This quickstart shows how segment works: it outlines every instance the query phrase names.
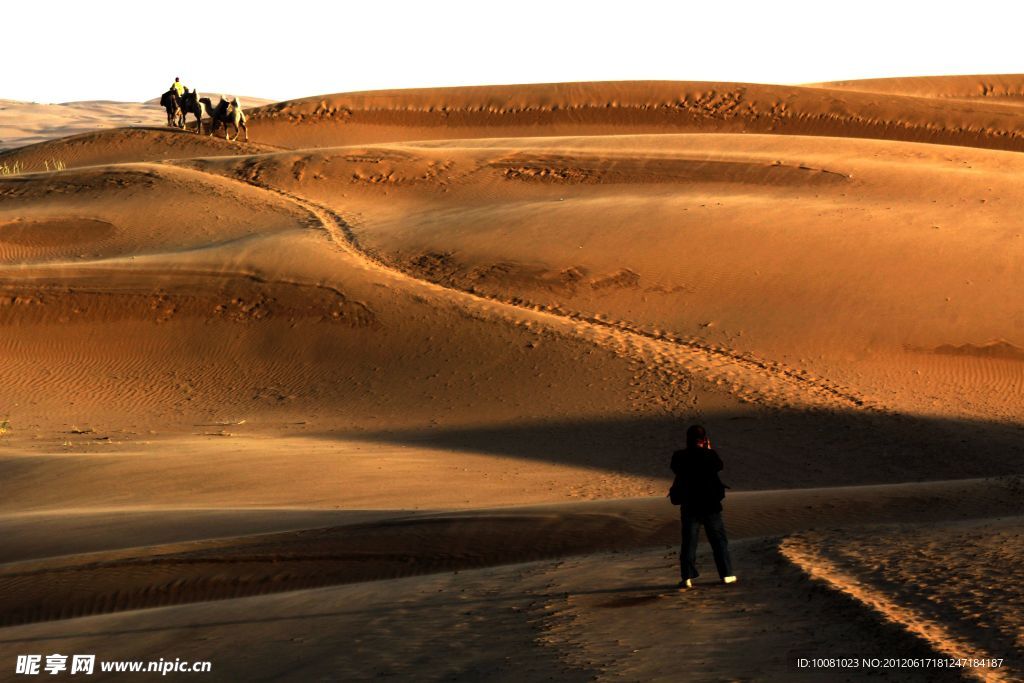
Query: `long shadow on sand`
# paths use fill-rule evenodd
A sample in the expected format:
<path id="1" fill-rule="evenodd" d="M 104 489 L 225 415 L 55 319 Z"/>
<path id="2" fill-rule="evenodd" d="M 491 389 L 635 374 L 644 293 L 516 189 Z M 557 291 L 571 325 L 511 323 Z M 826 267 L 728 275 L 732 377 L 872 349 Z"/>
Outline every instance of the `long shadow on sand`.
<path id="1" fill-rule="evenodd" d="M 735 489 L 765 489 L 870 484 L 999 476 L 1024 473 L 1024 424 L 942 419 L 870 412 L 780 411 L 769 413 L 752 411 L 741 413 L 719 413 L 706 416 L 700 421 L 707 425 L 713 441 L 726 463 L 725 481 Z M 433 427 L 366 432 L 332 432 L 313 435 L 322 438 L 382 442 L 526 459 L 639 476 L 667 477 L 670 452 L 681 447 L 688 421 L 672 416 L 656 417 L 616 418 L 485 425 L 449 428 Z"/>

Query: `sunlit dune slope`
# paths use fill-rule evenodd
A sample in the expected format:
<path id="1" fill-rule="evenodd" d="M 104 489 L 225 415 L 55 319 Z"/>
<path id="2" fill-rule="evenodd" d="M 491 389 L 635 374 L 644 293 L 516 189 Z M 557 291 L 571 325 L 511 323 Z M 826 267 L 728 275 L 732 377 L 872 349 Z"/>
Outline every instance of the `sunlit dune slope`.
<path id="1" fill-rule="evenodd" d="M 1020 282 L 1024 231 L 1017 218 L 1024 164 L 1014 153 L 907 143 L 780 136 L 680 135 L 461 141 L 351 148 L 183 163 L 311 198 L 339 212 L 362 248 L 415 277 L 506 301 L 520 301 L 569 315 L 603 320 L 767 360 L 856 388 L 880 404 L 927 412 L 947 410 L 1011 417 L 1020 409 L 1018 398 L 1024 379 L 1024 320 L 1013 292 Z"/>
<path id="2" fill-rule="evenodd" d="M 204 418 L 272 416 L 273 420 L 322 418 L 322 428 L 422 425 L 433 419 L 458 424 L 550 416 L 562 418 L 628 413 L 635 370 L 628 359 L 582 341 L 562 338 L 525 317 L 445 297 L 444 290 L 375 268 L 345 250 L 314 215 L 281 195 L 222 177 L 169 166 L 125 165 L 0 179 L 0 257 L 4 262 L 0 292 L 4 383 L 18 425 L 115 424 L 133 429 L 189 427 Z M 584 360 L 593 375 L 577 372 Z"/>
<path id="3" fill-rule="evenodd" d="M 149 433 L 211 436 L 203 424 L 241 424 L 261 435 L 299 432 L 304 437 L 409 445 L 439 452 L 522 458 L 564 466 L 551 496 L 649 494 L 666 474 L 663 459 L 687 420 L 727 423 L 725 444 L 739 454 L 737 485 L 755 488 L 1006 474 L 1018 466 L 1024 339 L 1015 297 L 1023 239 L 1015 212 L 1021 163 L 1014 152 L 859 138 L 864 119 L 824 116 L 853 137 L 723 133 L 721 121 L 762 120 L 751 99 L 761 86 L 738 86 L 739 102 L 710 111 L 688 135 L 658 122 L 660 135 L 619 134 L 637 121 L 679 113 L 628 102 L 682 85 L 665 83 L 532 86 L 523 90 L 465 89 L 380 95 L 380 110 L 413 118 L 342 122 L 333 114 L 291 118 L 282 104 L 264 131 L 319 132 L 319 144 L 346 130 L 487 137 L 287 150 L 155 129 L 107 131 L 14 151 L 42 159 L 63 149 L 75 169 L 0 178 L 0 318 L 3 379 L 20 448 L 48 439 L 62 448 L 78 449 L 81 424 L 135 440 Z M 276 446 L 265 467 L 309 479 L 332 454 L 311 445 L 310 466 L 288 470 L 292 449 Z M 983 431 L 989 441 L 984 456 L 931 463 L 936 452 Z M 423 125 L 433 97 L 451 102 L 452 126 Z M 253 476 L 235 456 L 217 475 L 246 489 Z M 901 98 L 908 111 L 965 112 L 945 101 Z M 616 106 L 584 107 L 562 121 L 564 97 Z M 573 467 L 614 471 L 621 480 L 592 482 Z M 502 94 L 513 104 L 489 111 L 466 103 Z M 97 481 L 96 460 L 73 462 L 83 480 Z M 831 97 L 834 91 L 796 88 L 794 98 Z M 152 474 L 131 470 L 144 492 Z M 203 461 L 199 446 L 177 464 Z M 494 137 L 514 129 L 537 137 Z M 970 105 L 975 114 L 1009 111 Z"/>
<path id="4" fill-rule="evenodd" d="M 971 100 L 981 102 L 1010 104 L 1019 105 L 1024 104 L 1024 74 L 986 74 L 982 75 L 906 77 L 869 79 L 826 82 L 811 85 L 831 90 L 841 90 L 948 99 Z"/>
<path id="5" fill-rule="evenodd" d="M 765 133 L 876 138 L 1007 149 L 1024 149 L 1023 128 L 1013 104 L 940 101 L 930 98 L 805 87 L 709 82 L 627 81 L 378 91 L 320 96 L 274 104 L 251 111 L 253 140 L 295 148 L 418 140 L 497 137 L 674 133 Z"/>
<path id="6" fill-rule="evenodd" d="M 292 204 L 253 187 L 214 176 L 165 165 L 137 164 L 88 168 L 56 174 L 29 175 L 0 179 L 0 265 L 26 265 L 62 261 L 67 267 L 120 257 L 206 249 L 302 226 L 310 218 Z M 4 284 L 15 285 L 19 278 L 7 277 Z"/>

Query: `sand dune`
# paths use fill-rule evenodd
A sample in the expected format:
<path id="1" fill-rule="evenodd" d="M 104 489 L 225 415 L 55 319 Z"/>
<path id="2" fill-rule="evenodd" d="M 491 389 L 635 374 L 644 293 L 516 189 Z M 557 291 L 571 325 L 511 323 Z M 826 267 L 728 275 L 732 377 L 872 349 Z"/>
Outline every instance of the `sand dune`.
<path id="1" fill-rule="evenodd" d="M 51 139 L 114 126 L 159 125 L 166 122 L 166 115 L 160 107 L 151 103 L 135 103 L 100 101 L 53 104 L 32 103 L 0 99 L 0 150 L 10 149 Z"/>
<path id="2" fill-rule="evenodd" d="M 827 399 L 935 414 L 963 410 L 972 416 L 1013 415 L 1024 375 L 1014 353 L 1024 347 L 1013 326 L 1019 312 L 1015 300 L 1004 295 L 1017 285 L 1016 262 L 1024 245 L 1013 218 L 1019 193 L 1015 178 L 1021 170 L 1016 154 L 901 143 L 773 136 L 663 135 L 489 141 L 280 153 L 255 159 L 194 162 L 195 167 L 312 198 L 337 211 L 362 249 L 417 278 L 501 300 L 526 303 L 576 319 L 596 320 L 732 355 L 800 376 L 833 392 Z M 991 354 L 966 352 L 996 340 L 1007 352 L 997 371 L 1008 391 L 995 393 L 970 378 L 993 364 Z M 782 403 L 792 400 L 792 389 L 774 389 Z M 731 369 L 718 379 L 736 383 Z"/>
<path id="3" fill-rule="evenodd" d="M 625 82 L 546 84 L 383 91 L 328 95 L 254 106 L 264 102 L 250 98 L 247 105 L 254 141 L 274 147 L 314 148 L 423 140 L 558 136 L 687 133 L 746 133 L 870 138 L 1019 151 L 1023 146 L 1015 99 L 1020 77 L 1006 75 L 978 85 L 967 76 L 948 79 L 888 79 L 845 82 L 804 87 L 704 82 Z M 131 139 L 139 133 L 122 129 L 107 131 L 93 144 L 55 144 L 27 153 L 0 155 L 0 163 L 24 158 L 26 164 L 40 161 L 44 154 L 72 165 L 113 162 L 115 153 L 124 146 L 122 161 L 154 160 L 159 140 L 151 151 Z M 163 120 L 149 119 L 132 123 L 159 125 Z M 18 138 L 19 144 L 42 141 L 37 139 Z M 172 153 L 166 159 L 186 156 Z"/>
<path id="4" fill-rule="evenodd" d="M 1019 105 L 1024 103 L 1024 74 L 985 74 L 983 75 L 951 76 L 934 76 L 868 79 L 819 83 L 812 86 L 833 90 L 845 90 L 925 97 L 993 102 Z"/>
<path id="5" fill-rule="evenodd" d="M 1019 646 L 1019 593 L 1010 588 L 997 619 L 980 608 L 996 591 L 984 586 L 1013 543 L 1021 510 L 1023 324 L 1017 299 L 1022 251 L 1017 77 L 988 76 L 784 86 L 708 83 L 591 83 L 375 92 L 322 96 L 252 109 L 248 144 L 157 127 L 106 128 L 2 151 L 0 163 L 23 172 L 0 175 L 0 423 L 1 623 L 49 622 L 1 629 L 0 648 L 103 648 L 110 659 L 156 652 L 171 642 L 189 642 L 188 657 L 219 659 L 222 680 L 272 678 L 300 659 L 309 677 L 408 674 L 412 665 L 380 653 L 414 646 L 423 676 L 669 679 L 678 661 L 656 645 L 702 618 L 709 625 L 697 680 L 817 678 L 794 667 L 798 639 L 816 656 L 947 653 L 946 642 L 984 652 Z M 737 592 L 670 597 L 677 510 L 665 501 L 668 456 L 694 421 L 706 423 L 726 461 L 727 514 L 744 580 Z M 939 584 L 950 561 L 946 538 L 956 538 L 963 579 Z M 345 638 L 360 657 L 331 654 Z M 715 643 L 737 643 L 746 659 Z"/>
<path id="6" fill-rule="evenodd" d="M 1016 106 L 999 102 L 935 101 L 932 97 L 861 92 L 846 89 L 730 83 L 653 81 L 643 82 L 571 83 L 365 92 L 314 97 L 269 105 L 252 111 L 253 130 L 260 129 L 259 140 L 294 148 L 438 139 L 668 133 L 765 133 L 885 139 L 1016 150 L 1023 148 Z"/>

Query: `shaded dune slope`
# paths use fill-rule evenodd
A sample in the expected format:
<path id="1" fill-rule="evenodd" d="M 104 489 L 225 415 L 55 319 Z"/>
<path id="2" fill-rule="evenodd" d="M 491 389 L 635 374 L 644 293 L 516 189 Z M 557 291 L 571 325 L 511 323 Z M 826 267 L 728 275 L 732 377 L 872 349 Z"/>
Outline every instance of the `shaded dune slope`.
<path id="1" fill-rule="evenodd" d="M 991 657 L 1003 660 L 1003 666 L 987 671 L 983 668 L 968 672 L 976 679 L 991 681 L 1015 681 L 1024 676 L 1024 667 L 1010 655 L 1024 645 L 1024 597 L 1019 589 L 1024 572 L 1016 560 L 1024 546 L 1024 517 L 1003 517 L 952 524 L 910 526 L 899 530 L 903 533 L 873 533 L 869 530 L 854 530 L 830 534 L 826 540 L 821 532 L 800 533 L 784 539 L 780 547 L 781 553 L 809 576 L 858 603 L 887 622 L 898 624 L 943 656 L 982 659 Z M 934 556 L 949 552 L 958 567 L 956 572 L 935 572 Z"/>
<path id="2" fill-rule="evenodd" d="M 220 676 L 234 680 L 271 681 L 296 674 L 360 680 L 384 676 L 438 679 L 462 676 L 507 681 L 555 679 L 583 683 L 596 677 L 648 680 L 677 679 L 680 667 L 677 650 L 663 647 L 670 634 L 695 633 L 705 657 L 686 668 L 694 680 L 811 681 L 821 676 L 794 674 L 793 657 L 814 654 L 897 652 L 906 657 L 930 657 L 936 654 L 900 629 L 871 618 L 860 607 L 807 583 L 796 568 L 778 555 L 778 541 L 749 540 L 733 544 L 736 559 L 749 569 L 745 581 L 726 589 L 699 590 L 681 598 L 665 578 L 676 562 L 663 549 L 614 553 L 439 574 L 87 617 L 73 621 L 34 623 L 4 629 L 0 652 L 13 657 L 19 651 L 73 652 L 114 651 L 129 659 L 144 659 L 151 653 L 189 642 L 193 659 L 213 661 Z M 930 682 L 963 680 L 955 670 L 908 669 L 899 671 L 898 680 Z M 810 635 L 814 642 L 794 652 L 793 643 L 808 643 Z M 223 652 L 244 653 L 223 658 Z"/>
<path id="3" fill-rule="evenodd" d="M 334 527 L 102 552 L 5 564 L 0 572 L 3 599 L 0 603 L 0 623 L 10 624 L 161 605 L 249 595 L 315 586 L 526 561 L 549 557 L 674 543 L 678 533 L 677 510 L 660 500 L 644 499 L 555 506 L 404 516 Z M 1020 481 L 967 480 L 954 482 L 734 494 L 730 506 L 731 533 L 735 539 L 783 534 L 806 528 L 884 522 L 931 521 L 967 519 L 1013 510 L 1021 514 Z"/>

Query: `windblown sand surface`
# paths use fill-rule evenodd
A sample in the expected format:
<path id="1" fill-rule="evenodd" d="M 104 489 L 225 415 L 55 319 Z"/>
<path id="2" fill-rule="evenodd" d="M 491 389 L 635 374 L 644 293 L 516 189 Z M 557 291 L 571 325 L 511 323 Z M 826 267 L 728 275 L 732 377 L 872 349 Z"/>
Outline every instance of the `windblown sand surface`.
<path id="1" fill-rule="evenodd" d="M 1024 244 L 1019 75 L 782 86 L 706 83 L 597 83 L 354 93 L 272 104 L 249 111 L 249 144 L 150 126 L 83 131 L 0 153 L 0 163 L 33 171 L 0 177 L 0 421 L 10 421 L 0 440 L 0 649 L 6 667 L 19 652 L 93 652 L 105 659 L 210 658 L 215 680 L 348 679 L 390 674 L 422 678 L 566 679 L 821 680 L 827 671 L 796 668 L 799 657 L 1004 657 L 1002 669 L 842 671 L 842 677 L 923 680 L 1020 677 L 1021 592 L 1013 566 L 1023 508 L 1024 309 L 1019 304 Z M 675 594 L 677 510 L 665 501 L 668 456 L 692 421 L 705 422 L 726 462 L 727 510 L 740 584 Z M 68 170 L 38 173 L 54 158 Z"/>

